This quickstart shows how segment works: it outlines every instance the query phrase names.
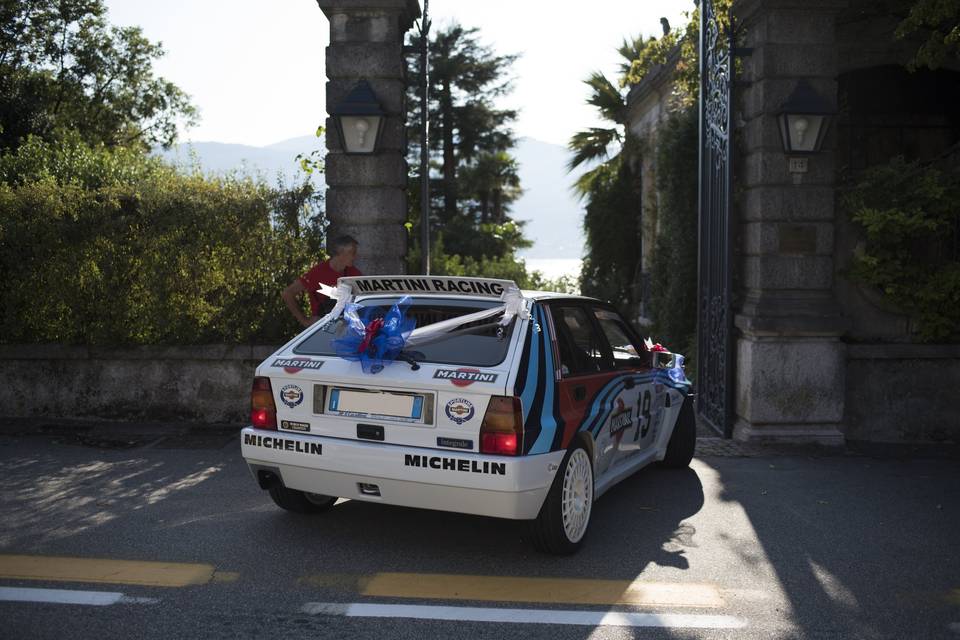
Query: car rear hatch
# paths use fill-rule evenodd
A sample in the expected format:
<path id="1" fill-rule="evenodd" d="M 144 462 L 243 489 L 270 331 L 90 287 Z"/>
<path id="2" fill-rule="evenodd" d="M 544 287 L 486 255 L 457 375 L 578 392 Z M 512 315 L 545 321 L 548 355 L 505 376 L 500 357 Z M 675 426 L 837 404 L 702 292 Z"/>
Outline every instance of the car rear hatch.
<path id="1" fill-rule="evenodd" d="M 396 360 L 377 373 L 364 373 L 361 363 L 337 356 L 335 339 L 344 335 L 346 323 L 342 320 L 306 333 L 260 365 L 256 375 L 269 377 L 277 408 L 278 430 L 323 436 L 409 446 L 472 451 L 479 451 L 480 428 L 491 397 L 506 395 L 510 368 L 522 331 L 517 330 L 518 317 L 501 326 L 502 315 L 456 328 L 435 340 L 404 350 L 416 363 Z M 413 297 L 407 313 L 421 327 L 495 307 L 500 303 L 494 300 L 459 298 Z M 398 297 L 376 297 L 358 301 L 360 305 L 388 309 Z"/>

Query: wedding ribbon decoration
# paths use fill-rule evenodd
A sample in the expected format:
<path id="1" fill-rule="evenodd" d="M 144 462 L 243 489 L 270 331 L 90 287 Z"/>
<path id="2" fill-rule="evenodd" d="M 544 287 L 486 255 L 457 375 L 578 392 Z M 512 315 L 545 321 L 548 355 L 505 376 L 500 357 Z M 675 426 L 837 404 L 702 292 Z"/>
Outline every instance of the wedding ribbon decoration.
<path id="1" fill-rule="evenodd" d="M 503 294 L 503 304 L 493 308 L 453 318 L 413 330 L 404 345 L 410 347 L 427 343 L 440 339 L 449 332 L 461 326 L 503 314 L 498 324 L 502 326 L 507 326 L 514 317 L 529 318 L 527 303 L 517 286 L 511 286 Z M 323 326 L 345 314 L 345 309 L 353 292 L 349 283 L 342 283 L 336 288 L 321 284 L 318 292 L 338 301 L 332 311 L 317 322 Z"/>
<path id="2" fill-rule="evenodd" d="M 338 287 L 333 287 L 320 283 L 317 292 L 328 297 L 336 301 L 334 308 L 326 315 L 321 318 L 317 323 L 319 327 L 323 327 L 340 317 L 349 301 L 352 294 L 352 286 L 348 283 L 338 283 Z"/>
<path id="3" fill-rule="evenodd" d="M 646 347 L 648 351 L 655 352 L 669 352 L 669 350 L 664 347 L 659 343 L 654 344 L 648 336 L 644 341 Z"/>
<path id="4" fill-rule="evenodd" d="M 351 361 L 359 361 L 364 373 L 378 374 L 387 365 L 399 356 L 415 327 L 416 321 L 412 318 L 406 318 L 405 313 L 410 303 L 409 296 L 404 296 L 393 305 L 385 315 L 380 316 L 378 307 L 363 307 L 354 303 L 346 303 L 342 314 L 346 325 L 346 330 L 343 336 L 331 342 L 338 356 Z"/>
<path id="5" fill-rule="evenodd" d="M 503 316 L 498 323 L 500 327 L 508 325 L 515 316 L 528 317 L 528 312 L 524 300 L 518 288 L 512 287 L 504 293 L 504 304 L 493 308 L 453 318 L 416 329 L 411 335 L 407 343 L 410 346 L 422 345 L 439 339 L 451 331 L 459 327 L 503 314 Z"/>

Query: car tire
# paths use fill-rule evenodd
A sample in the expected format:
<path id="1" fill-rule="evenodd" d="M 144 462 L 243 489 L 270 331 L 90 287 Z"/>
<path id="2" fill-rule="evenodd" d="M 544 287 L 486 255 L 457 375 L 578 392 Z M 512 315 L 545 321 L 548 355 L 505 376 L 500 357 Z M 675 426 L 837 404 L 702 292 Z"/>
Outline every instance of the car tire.
<path id="1" fill-rule="evenodd" d="M 696 442 L 696 424 L 693 406 L 693 396 L 687 396 L 684 400 L 675 426 L 667 447 L 665 456 L 660 465 L 667 468 L 684 468 L 689 466 L 694 454 Z"/>
<path id="2" fill-rule="evenodd" d="M 556 555 L 569 555 L 575 553 L 582 546 L 588 530 L 594 494 L 593 471 L 590 455 L 582 443 L 576 443 L 566 454 L 555 476 L 549 492 L 537 518 L 530 523 L 531 535 L 535 547 L 541 551 Z"/>
<path id="3" fill-rule="evenodd" d="M 276 505 L 288 511 L 305 514 L 319 513 L 330 509 L 337 502 L 337 497 L 309 493 L 280 486 L 275 486 L 268 490 L 270 496 Z"/>

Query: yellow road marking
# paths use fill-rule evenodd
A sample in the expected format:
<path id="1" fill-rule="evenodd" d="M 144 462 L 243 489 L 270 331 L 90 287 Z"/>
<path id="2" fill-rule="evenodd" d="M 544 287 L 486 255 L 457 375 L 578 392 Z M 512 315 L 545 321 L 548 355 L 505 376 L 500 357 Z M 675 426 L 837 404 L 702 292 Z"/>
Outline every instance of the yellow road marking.
<path id="1" fill-rule="evenodd" d="M 651 606 L 705 607 L 716 608 L 725 605 L 720 592 L 714 585 L 704 584 L 662 583 L 622 580 L 509 577 L 441 574 L 380 573 L 370 576 L 319 575 L 307 577 L 302 581 L 319 586 L 356 588 L 361 595 L 370 596 L 452 600 L 466 600 L 508 602 Z"/>
<path id="2" fill-rule="evenodd" d="M 214 574 L 214 566 L 206 564 L 179 563 L 43 556 L 11 555 L 0 555 L 0 579 L 17 579 L 142 585 L 166 587 L 179 587 L 209 583 Z"/>

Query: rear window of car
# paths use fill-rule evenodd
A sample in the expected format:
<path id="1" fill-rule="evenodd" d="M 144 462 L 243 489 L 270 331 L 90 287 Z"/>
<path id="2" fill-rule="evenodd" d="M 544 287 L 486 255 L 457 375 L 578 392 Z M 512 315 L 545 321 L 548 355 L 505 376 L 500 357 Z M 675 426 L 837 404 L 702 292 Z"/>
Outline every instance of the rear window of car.
<path id="1" fill-rule="evenodd" d="M 486 367 L 498 365 L 505 359 L 516 319 L 512 319 L 505 327 L 498 324 L 504 316 L 500 314 L 489 318 L 457 327 L 427 342 L 405 349 L 406 353 L 419 362 Z M 413 298 L 405 316 L 416 318 L 416 328 L 421 328 L 439 322 L 493 308 L 504 304 L 497 300 L 469 300 L 434 298 Z M 331 342 L 344 334 L 347 325 L 342 318 L 314 332 L 294 347 L 293 352 L 302 355 L 318 355 L 327 356 L 337 354 Z M 374 314 L 385 314 L 399 297 L 373 298 L 357 301 L 362 308 L 376 307 Z"/>

